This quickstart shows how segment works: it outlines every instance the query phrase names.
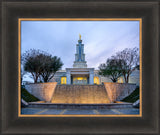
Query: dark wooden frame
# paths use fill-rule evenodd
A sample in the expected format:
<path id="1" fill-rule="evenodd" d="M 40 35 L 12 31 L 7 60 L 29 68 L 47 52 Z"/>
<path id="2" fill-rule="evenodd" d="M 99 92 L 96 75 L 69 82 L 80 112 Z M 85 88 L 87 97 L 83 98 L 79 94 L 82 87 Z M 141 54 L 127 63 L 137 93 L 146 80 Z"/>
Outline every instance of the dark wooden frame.
<path id="1" fill-rule="evenodd" d="M 1 51 L 2 57 L 1 61 L 2 65 L 1 67 L 2 75 L 0 79 L 2 85 L 1 97 L 2 101 L 1 106 L 1 134 L 31 134 L 35 133 L 40 134 L 59 134 L 57 133 L 66 134 L 153 134 L 159 134 L 159 84 L 159 12 L 159 1 L 129 1 L 121 0 L 117 1 L 97 0 L 58 0 L 29 0 L 31 1 L 23 0 L 5 0 L 1 2 L 2 14 L 2 42 Z M 142 90 L 142 100 L 143 104 L 142 109 L 142 117 L 35 117 L 18 117 L 18 41 L 18 18 L 142 18 Z"/>

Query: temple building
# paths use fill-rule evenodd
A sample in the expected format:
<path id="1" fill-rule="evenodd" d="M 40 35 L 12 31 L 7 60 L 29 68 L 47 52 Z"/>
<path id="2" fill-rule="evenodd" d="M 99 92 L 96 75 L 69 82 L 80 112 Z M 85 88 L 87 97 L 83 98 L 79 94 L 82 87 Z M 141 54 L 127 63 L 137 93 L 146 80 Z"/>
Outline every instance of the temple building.
<path id="1" fill-rule="evenodd" d="M 91 84 L 89 85 L 96 84 L 102 84 L 102 82 L 111 82 L 111 80 L 107 77 L 100 76 L 98 73 L 100 71 L 93 69 L 95 68 L 89 68 L 87 67 L 87 63 L 85 59 L 84 48 L 84 44 L 82 44 L 81 34 L 79 37 L 78 44 L 76 44 L 76 49 L 75 60 L 72 68 L 66 68 L 65 70 L 61 70 L 57 71 L 55 75 L 54 76 L 51 81 L 54 82 L 56 81 L 59 84 Z M 135 74 L 133 75 L 137 77 L 132 77 L 132 73 L 131 75 L 132 81 L 129 83 L 137 83 L 135 84 L 139 85 L 139 70 L 137 73 L 137 70 Z M 123 83 L 124 81 L 124 80 L 121 76 L 118 81 L 119 83 Z"/>

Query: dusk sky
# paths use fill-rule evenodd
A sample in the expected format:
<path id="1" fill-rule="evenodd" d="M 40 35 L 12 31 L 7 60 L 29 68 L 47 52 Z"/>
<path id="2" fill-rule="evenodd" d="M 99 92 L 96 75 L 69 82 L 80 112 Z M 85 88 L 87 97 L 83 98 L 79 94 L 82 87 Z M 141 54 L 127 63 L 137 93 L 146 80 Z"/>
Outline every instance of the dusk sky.
<path id="1" fill-rule="evenodd" d="M 79 38 L 79 34 L 81 34 L 82 43 L 84 44 L 84 51 L 86 55 L 86 59 L 88 68 L 93 68 L 98 69 L 98 67 L 101 63 L 105 63 L 108 58 L 113 55 L 117 52 L 122 50 L 126 48 L 130 48 L 139 47 L 139 21 L 21 21 L 21 54 L 30 49 L 39 49 L 47 52 L 53 55 L 53 56 L 57 56 L 61 58 L 61 59 L 64 64 L 62 68 L 63 69 L 67 68 L 71 68 L 75 59 L 76 47 Z"/>

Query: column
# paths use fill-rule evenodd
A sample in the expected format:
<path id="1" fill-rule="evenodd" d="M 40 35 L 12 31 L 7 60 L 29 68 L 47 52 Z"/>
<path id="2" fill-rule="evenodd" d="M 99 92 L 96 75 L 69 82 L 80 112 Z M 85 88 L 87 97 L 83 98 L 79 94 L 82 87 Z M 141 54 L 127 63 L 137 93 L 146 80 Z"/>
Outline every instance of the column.
<path id="1" fill-rule="evenodd" d="M 67 71 L 66 76 L 67 74 L 67 84 L 71 84 L 71 78 L 70 71 Z"/>
<path id="2" fill-rule="evenodd" d="M 94 84 L 94 70 L 91 70 L 89 76 L 89 84 Z"/>

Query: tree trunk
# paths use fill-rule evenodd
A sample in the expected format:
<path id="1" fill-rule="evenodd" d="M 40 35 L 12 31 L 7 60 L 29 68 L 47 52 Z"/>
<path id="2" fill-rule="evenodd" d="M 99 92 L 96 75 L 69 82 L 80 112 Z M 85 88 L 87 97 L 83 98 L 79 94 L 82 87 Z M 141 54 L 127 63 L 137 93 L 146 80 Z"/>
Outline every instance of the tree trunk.
<path id="1" fill-rule="evenodd" d="M 36 77 L 34 81 L 34 83 L 37 83 L 38 78 Z"/>
<path id="2" fill-rule="evenodd" d="M 35 79 L 35 83 L 37 83 L 39 75 L 36 75 Z"/>
<path id="3" fill-rule="evenodd" d="M 129 81 L 129 75 L 128 73 L 126 83 L 130 82 Z"/>
<path id="4" fill-rule="evenodd" d="M 127 82 L 126 74 L 123 74 L 125 82 L 126 84 Z"/>
<path id="5" fill-rule="evenodd" d="M 48 82 L 48 77 L 45 77 L 44 80 L 44 82 Z"/>
<path id="6" fill-rule="evenodd" d="M 117 82 L 117 79 L 111 78 L 109 78 L 113 81 L 111 82 Z"/>

